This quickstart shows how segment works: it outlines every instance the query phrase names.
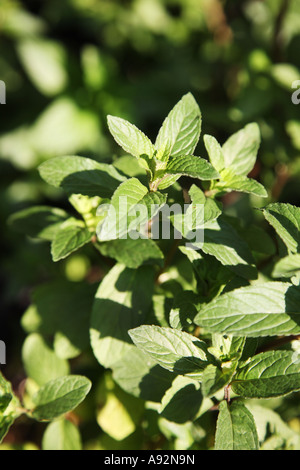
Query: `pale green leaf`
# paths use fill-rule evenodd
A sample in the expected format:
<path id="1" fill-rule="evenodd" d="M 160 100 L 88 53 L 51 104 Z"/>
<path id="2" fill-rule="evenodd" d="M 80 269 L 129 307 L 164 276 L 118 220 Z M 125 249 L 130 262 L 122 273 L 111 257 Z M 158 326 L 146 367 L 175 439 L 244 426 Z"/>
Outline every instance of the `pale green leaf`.
<path id="1" fill-rule="evenodd" d="M 128 153 L 138 158 L 142 155 L 146 155 L 151 158 L 154 152 L 154 147 L 148 137 L 141 131 L 135 126 L 126 120 L 118 117 L 112 116 L 107 117 L 108 122 L 108 126 L 111 133 L 118 144 Z"/>
<path id="2" fill-rule="evenodd" d="M 22 357 L 24 366 L 27 376 L 32 379 L 40 386 L 58 377 L 68 375 L 69 371 L 69 365 L 66 360 L 58 357 L 53 350 L 47 344 L 44 338 L 39 333 L 33 333 L 27 337 L 22 348 Z"/>
<path id="3" fill-rule="evenodd" d="M 54 421 L 48 425 L 43 435 L 42 442 L 42 450 L 47 451 L 53 450 L 57 451 L 60 450 L 67 451 L 82 450 L 82 445 L 80 433 L 77 427 L 70 421 L 66 419 L 60 419 L 55 421 Z"/>
<path id="4" fill-rule="evenodd" d="M 253 168 L 256 160 L 257 154 L 260 144 L 260 131 L 258 126 L 255 122 L 247 125 L 241 130 L 231 136 L 225 143 L 222 148 L 226 168 L 230 168 L 238 175 L 247 175 Z"/>
<path id="5" fill-rule="evenodd" d="M 115 440 L 120 441 L 124 440 L 135 431 L 142 417 L 144 410 L 144 402 L 130 395 L 121 389 L 114 383 L 109 375 L 105 375 L 101 384 L 100 393 L 101 406 L 98 410 L 96 416 L 97 422 L 103 431 Z"/>
<path id="6" fill-rule="evenodd" d="M 158 149 L 168 140 L 171 148 L 170 152 L 172 157 L 177 157 L 181 155 L 193 154 L 199 139 L 201 130 L 201 113 L 199 107 L 191 93 L 187 93 L 175 106 L 164 121 L 162 126 L 158 134 L 155 144 L 155 148 Z"/>
<path id="7" fill-rule="evenodd" d="M 195 318 L 195 323 L 205 328 L 209 331 L 240 336 L 258 337 L 262 336 L 300 334 L 300 290 L 289 283 L 275 282 L 267 282 L 259 284 L 243 287 L 224 294 L 215 299 L 202 308 Z"/>
<path id="8" fill-rule="evenodd" d="M 17 49 L 22 63 L 29 77 L 38 90 L 47 96 L 52 96 L 62 91 L 66 86 L 68 77 L 65 64 L 67 58 L 66 55 L 65 50 L 59 42 L 41 39 L 37 37 L 25 39 L 23 39 L 18 45 Z"/>
<path id="9" fill-rule="evenodd" d="M 216 170 L 220 172 L 224 169 L 225 163 L 224 157 L 221 145 L 218 142 L 213 136 L 208 135 L 204 135 L 203 139 L 209 158 L 210 161 L 212 165 Z"/>
<path id="10" fill-rule="evenodd" d="M 217 424 L 215 442 L 215 450 L 258 450 L 258 437 L 255 422 L 253 416 L 243 403 L 236 401 L 229 405 L 224 401 L 219 404 L 219 414 Z"/>
<path id="11" fill-rule="evenodd" d="M 296 254 L 291 254 L 279 260 L 275 265 L 272 272 L 272 277 L 278 278 L 282 277 L 286 278 L 290 278 L 300 272 L 300 254 L 298 253 L 294 253 Z"/>

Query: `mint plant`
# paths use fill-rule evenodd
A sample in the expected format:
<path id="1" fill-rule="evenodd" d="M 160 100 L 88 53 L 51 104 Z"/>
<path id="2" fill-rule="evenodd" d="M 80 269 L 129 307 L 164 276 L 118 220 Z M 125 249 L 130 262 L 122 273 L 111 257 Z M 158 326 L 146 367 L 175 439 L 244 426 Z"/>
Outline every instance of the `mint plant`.
<path id="1" fill-rule="evenodd" d="M 40 175 L 49 184 L 64 191 L 68 198 L 69 212 L 58 207 L 34 206 L 10 216 L 10 225 L 33 238 L 50 242 L 53 262 L 61 262 L 78 250 L 84 250 L 102 270 L 100 285 L 88 279 L 77 283 L 58 278 L 34 288 L 31 304 L 22 317 L 22 326 L 27 334 L 21 353 L 27 379 L 23 396 L 16 396 L 7 380 L 0 375 L 0 438 L 4 437 L 15 420 L 21 415 L 47 423 L 42 445 L 44 449 L 82 448 L 79 430 L 68 414 L 88 401 L 93 378 L 89 378 L 89 364 L 96 360 L 99 364 L 101 406 L 93 405 L 93 416 L 103 431 L 118 442 L 128 438 L 143 421 L 149 429 L 150 409 L 163 440 L 155 448 L 174 449 L 256 450 L 266 448 L 300 449 L 300 436 L 261 400 L 282 397 L 300 390 L 300 362 L 298 358 L 300 323 L 300 209 L 287 203 L 272 202 L 262 184 L 248 176 L 255 164 L 260 144 L 260 131 L 257 123 L 250 123 L 234 134 L 222 145 L 212 135 L 204 135 L 203 140 L 208 158 L 202 158 L 195 152 L 201 133 L 201 112 L 193 96 L 189 92 L 173 108 L 163 123 L 154 143 L 134 125 L 118 117 L 108 116 L 108 127 L 116 142 L 126 154 L 109 164 L 78 156 L 57 157 L 46 161 L 39 168 Z M 224 197 L 233 191 L 249 194 L 249 201 L 255 202 L 249 210 L 251 222 L 246 225 L 223 207 Z M 177 204 L 186 210 L 167 217 L 173 227 L 169 237 L 153 239 L 151 232 L 152 221 L 166 205 Z M 191 178 L 188 190 L 180 185 L 180 176 Z M 203 235 L 202 240 L 191 240 L 190 234 L 199 230 Z M 207 424 L 206 416 L 213 416 L 214 426 Z M 126 211 L 119 202 L 126 198 Z M 142 213 L 137 224 L 137 206 Z M 149 232 L 139 231 L 142 224 Z"/>

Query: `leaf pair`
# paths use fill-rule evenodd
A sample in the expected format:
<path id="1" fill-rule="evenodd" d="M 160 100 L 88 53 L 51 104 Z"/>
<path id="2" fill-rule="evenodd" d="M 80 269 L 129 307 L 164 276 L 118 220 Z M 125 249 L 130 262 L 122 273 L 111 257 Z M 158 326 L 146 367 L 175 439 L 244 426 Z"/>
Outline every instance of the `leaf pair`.
<path id="1" fill-rule="evenodd" d="M 256 160 L 257 154 L 260 144 L 260 133 L 258 125 L 255 122 L 247 125 L 242 129 L 234 134 L 226 141 L 222 147 L 213 136 L 207 135 L 204 136 L 204 141 L 209 157 L 209 159 L 214 168 L 220 173 L 220 181 L 214 184 L 213 188 L 219 191 L 238 191 L 253 194 L 260 197 L 267 197 L 267 193 L 265 189 L 260 183 L 253 179 L 247 177 L 248 173 L 253 169 Z"/>
<path id="2" fill-rule="evenodd" d="M 108 125 L 111 133 L 119 145 L 127 152 L 138 158 L 147 167 L 152 182 L 156 180 L 156 184 L 152 184 L 152 188 L 159 189 L 164 189 L 171 185 L 182 175 L 205 180 L 209 180 L 218 178 L 219 174 L 207 161 L 199 157 L 195 157 L 193 154 L 199 139 L 201 131 L 201 112 L 195 100 L 189 92 L 179 101 L 171 111 L 163 123 L 154 144 L 135 126 L 123 119 L 112 116 L 108 116 Z"/>

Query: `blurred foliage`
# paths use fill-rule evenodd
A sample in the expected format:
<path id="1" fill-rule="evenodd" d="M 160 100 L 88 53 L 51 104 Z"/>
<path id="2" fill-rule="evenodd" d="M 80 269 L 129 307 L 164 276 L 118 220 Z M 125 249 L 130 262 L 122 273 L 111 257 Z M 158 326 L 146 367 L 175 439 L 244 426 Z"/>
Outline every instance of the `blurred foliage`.
<path id="1" fill-rule="evenodd" d="M 292 103 L 292 83 L 300 78 L 300 0 L 98 0 L 2 0 L 0 6 L 0 79 L 6 83 L 7 104 L 1 107 L 0 152 L 0 204 L 1 236 L 0 307 L 1 337 L 8 345 L 5 373 L 18 390 L 22 390 L 25 373 L 20 357 L 24 336 L 20 321 L 21 316 L 29 305 L 32 289 L 46 281 L 77 282 L 87 279 L 92 283 L 100 281 L 108 266 L 99 266 L 97 254 L 88 249 L 57 264 L 52 263 L 47 245 L 12 232 L 6 224 L 7 217 L 17 210 L 36 204 L 52 204 L 63 209 L 70 206 L 61 191 L 48 186 L 41 181 L 36 170 L 38 164 L 54 156 L 78 154 L 91 157 L 99 161 L 112 162 L 120 155 L 108 133 L 106 119 L 107 114 L 117 115 L 136 123 L 150 137 L 155 137 L 163 118 L 184 93 L 191 91 L 200 105 L 204 120 L 204 133 L 212 134 L 221 142 L 250 121 L 258 122 L 262 135 L 262 142 L 257 163 L 251 175 L 267 187 L 270 199 L 300 205 L 299 175 L 300 171 L 300 107 Z M 118 408 L 120 397 L 125 392 L 114 389 L 110 376 L 101 374 L 95 360 L 88 353 L 75 360 L 75 370 L 89 370 L 90 377 L 99 381 L 99 390 L 81 408 L 77 419 L 81 420 L 85 447 L 102 449 L 169 448 L 209 447 L 211 437 L 205 435 L 202 428 L 213 430 L 215 416 L 200 418 L 193 429 L 156 418 L 156 410 L 147 403 L 146 410 L 134 397 L 122 398 L 122 409 Z M 3 448 L 38 448 L 41 444 L 42 425 L 20 422 L 7 437 Z M 296 431 L 300 429 L 299 406 L 294 398 L 276 400 L 273 409 L 279 409 Z M 225 200 L 229 213 L 247 218 L 248 195 Z M 121 415 L 114 418 L 125 422 L 121 435 L 109 419 L 112 409 Z M 103 401 L 96 418 L 91 415 L 93 406 Z M 197 154 L 205 156 L 204 147 L 200 146 Z M 89 410 L 88 402 L 94 400 Z"/>

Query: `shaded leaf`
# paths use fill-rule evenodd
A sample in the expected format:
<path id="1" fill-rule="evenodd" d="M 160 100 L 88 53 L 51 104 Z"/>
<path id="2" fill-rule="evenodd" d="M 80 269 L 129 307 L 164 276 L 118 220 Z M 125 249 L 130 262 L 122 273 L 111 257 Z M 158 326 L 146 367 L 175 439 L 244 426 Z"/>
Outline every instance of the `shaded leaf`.
<path id="1" fill-rule="evenodd" d="M 170 387 L 166 392 L 162 399 L 159 411 L 162 416 L 166 419 L 173 422 L 182 424 L 195 419 L 201 407 L 203 399 L 203 396 L 201 392 L 199 382 L 182 376 L 177 376 Z"/>
<path id="2" fill-rule="evenodd" d="M 128 238 L 126 239 L 119 239 L 101 243 L 96 245 L 102 255 L 110 257 L 115 259 L 126 266 L 134 269 L 146 264 L 157 264 L 161 266 L 163 265 L 164 256 L 158 245 L 153 240 L 146 238 L 142 238 L 134 239 Z"/>
<path id="3" fill-rule="evenodd" d="M 39 171 L 42 178 L 48 183 L 56 187 L 60 187 L 65 190 L 68 194 L 80 194 L 92 197 L 95 196 L 100 196 L 104 198 L 109 198 L 117 188 L 121 182 L 127 179 L 120 174 L 113 165 L 101 163 L 91 159 L 78 156 L 64 156 L 50 159 L 46 161 L 39 166 Z"/>
<path id="4" fill-rule="evenodd" d="M 273 227 L 276 231 L 279 236 L 285 244 L 290 252 L 297 253 L 300 249 L 300 208 L 287 203 L 272 203 L 262 209 L 264 215 L 266 219 Z"/>
<path id="5" fill-rule="evenodd" d="M 68 219 L 69 215 L 63 210 L 59 208 L 54 208 L 46 206 L 35 206 L 19 211 L 9 217 L 8 222 L 13 229 L 35 238 L 40 238 L 45 240 L 52 241 L 62 224 Z"/>

